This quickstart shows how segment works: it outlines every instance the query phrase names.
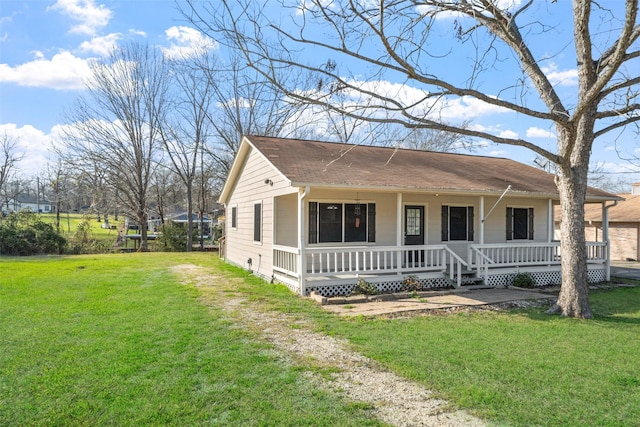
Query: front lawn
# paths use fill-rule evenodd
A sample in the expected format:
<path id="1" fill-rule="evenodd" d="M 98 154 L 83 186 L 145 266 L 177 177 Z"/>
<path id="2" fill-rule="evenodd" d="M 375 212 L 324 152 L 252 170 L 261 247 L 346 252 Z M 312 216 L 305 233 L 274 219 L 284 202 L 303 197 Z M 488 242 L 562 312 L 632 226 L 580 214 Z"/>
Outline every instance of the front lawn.
<path id="1" fill-rule="evenodd" d="M 334 316 L 305 299 L 294 296 L 284 286 L 268 284 L 240 270 L 221 263 L 215 255 L 204 253 L 178 254 L 148 253 L 70 257 L 0 258 L 0 425 L 172 425 L 372 425 L 364 406 L 343 401 L 308 384 L 302 369 L 287 366 L 252 332 L 240 329 L 215 308 L 202 306 L 199 288 L 181 284 L 167 269 L 174 264 L 192 263 L 216 267 L 219 276 L 243 277 L 233 290 L 255 303 L 309 320 L 320 331 L 348 339 L 355 348 L 405 377 L 421 382 L 454 404 L 501 426 L 634 426 L 640 417 L 640 287 L 593 292 L 591 299 L 596 318 L 588 321 L 546 316 L 543 308 L 498 312 L 483 311 L 395 320 L 345 319 Z"/>
<path id="2" fill-rule="evenodd" d="M 261 285 L 251 276 L 243 290 L 255 299 L 262 300 L 274 309 L 314 319 L 324 332 L 346 338 L 360 351 L 406 377 L 418 381 L 435 390 L 452 403 L 500 425 L 523 426 L 637 426 L 640 417 L 640 287 L 592 292 L 591 299 L 595 320 L 578 320 L 545 315 L 542 308 L 498 312 L 492 311 L 463 312 L 451 315 L 420 317 L 394 320 L 354 318 L 350 320 L 329 315 L 276 286 Z"/>
<path id="3" fill-rule="evenodd" d="M 299 369 L 284 365 L 267 346 L 250 333 L 232 324 L 218 311 L 199 304 L 196 288 L 180 285 L 167 268 L 173 263 L 189 262 L 189 255 L 144 254 L 0 259 L 0 425 L 181 425 L 379 425 L 367 417 L 366 409 L 342 401 L 308 384 Z M 216 257 L 209 254 L 194 254 L 191 261 L 206 262 Z"/>

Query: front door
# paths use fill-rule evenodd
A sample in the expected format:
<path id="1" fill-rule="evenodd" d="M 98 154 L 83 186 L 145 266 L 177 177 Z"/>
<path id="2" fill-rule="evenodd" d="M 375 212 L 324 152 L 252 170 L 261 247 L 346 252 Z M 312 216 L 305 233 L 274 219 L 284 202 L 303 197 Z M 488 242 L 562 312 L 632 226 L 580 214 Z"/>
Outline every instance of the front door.
<path id="1" fill-rule="evenodd" d="M 404 245 L 424 245 L 425 241 L 424 224 L 425 226 L 424 217 L 424 206 L 412 206 L 406 205 L 404 212 L 405 216 L 404 235 Z"/>
<path id="2" fill-rule="evenodd" d="M 404 212 L 405 219 L 404 234 L 404 245 L 424 245 L 425 239 L 424 227 L 425 223 L 424 218 L 424 206 L 412 206 L 406 205 Z M 424 261 L 424 250 L 420 249 L 405 251 L 404 258 L 404 263 L 405 267 L 419 267 Z"/>

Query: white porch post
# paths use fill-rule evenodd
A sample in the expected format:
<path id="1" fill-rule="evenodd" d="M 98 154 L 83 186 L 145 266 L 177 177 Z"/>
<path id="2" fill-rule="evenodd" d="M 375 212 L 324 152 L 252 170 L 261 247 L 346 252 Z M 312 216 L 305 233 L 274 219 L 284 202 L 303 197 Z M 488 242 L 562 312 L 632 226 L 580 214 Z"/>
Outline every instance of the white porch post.
<path id="1" fill-rule="evenodd" d="M 554 236 L 554 213 L 553 200 L 549 198 L 548 203 L 548 243 L 552 243 Z"/>
<path id="2" fill-rule="evenodd" d="M 602 202 L 602 218 L 603 234 L 602 238 L 605 245 L 605 280 L 610 282 L 610 264 L 611 266 L 610 257 L 609 231 L 609 217 L 608 215 L 610 206 L 606 206 L 606 202 Z"/>
<path id="3" fill-rule="evenodd" d="M 299 189 L 298 200 L 298 214 L 297 223 L 298 245 L 298 260 L 297 264 L 299 281 L 300 293 L 303 297 L 306 293 L 305 279 L 306 273 L 305 237 L 304 229 L 305 211 L 304 206 L 306 197 L 310 191 L 308 186 L 303 189 Z"/>
<path id="4" fill-rule="evenodd" d="M 403 244 L 402 216 L 403 214 L 402 206 L 403 202 L 403 195 L 399 192 L 397 195 L 397 211 L 396 218 L 397 216 L 396 227 L 397 231 L 396 232 L 396 245 L 399 249 Z M 396 259 L 398 271 L 398 274 L 400 274 L 402 263 L 402 255 L 400 249 L 396 253 Z"/>
<path id="5" fill-rule="evenodd" d="M 485 240 L 485 200 L 484 196 L 480 196 L 479 204 L 480 216 L 480 221 L 479 240 L 479 244 L 484 244 Z"/>

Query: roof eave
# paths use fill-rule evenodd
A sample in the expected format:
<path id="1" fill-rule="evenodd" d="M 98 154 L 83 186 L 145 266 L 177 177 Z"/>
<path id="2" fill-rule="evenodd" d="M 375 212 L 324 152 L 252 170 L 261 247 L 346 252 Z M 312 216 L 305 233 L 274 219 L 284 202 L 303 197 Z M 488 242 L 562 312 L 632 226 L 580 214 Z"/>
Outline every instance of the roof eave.
<path id="1" fill-rule="evenodd" d="M 455 189 L 449 188 L 431 188 L 403 187 L 391 186 L 385 187 L 365 185 L 355 185 L 333 184 L 296 181 L 291 181 L 291 186 L 303 188 L 308 186 L 312 188 L 318 188 L 334 190 L 342 189 L 358 189 L 362 191 L 376 191 L 414 193 L 431 193 L 441 195 L 447 194 L 452 195 L 489 196 L 499 196 L 503 194 L 504 190 Z M 537 192 L 527 192 L 510 190 L 507 194 L 513 197 L 530 197 L 559 200 L 559 193 Z M 586 202 L 591 203 L 600 203 L 609 201 L 624 200 L 617 196 L 610 197 L 604 196 L 591 196 L 587 195 Z"/>

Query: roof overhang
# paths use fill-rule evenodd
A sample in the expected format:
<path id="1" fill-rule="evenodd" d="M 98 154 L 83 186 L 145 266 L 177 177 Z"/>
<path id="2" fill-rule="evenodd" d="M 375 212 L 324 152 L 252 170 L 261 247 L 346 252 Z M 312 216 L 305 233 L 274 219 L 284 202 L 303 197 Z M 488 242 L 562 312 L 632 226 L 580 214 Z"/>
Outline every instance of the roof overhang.
<path id="1" fill-rule="evenodd" d="M 313 189 L 338 190 L 354 190 L 399 193 L 415 193 L 439 195 L 474 196 L 501 196 L 507 188 L 500 190 L 491 189 L 489 190 L 479 190 L 440 188 L 400 187 L 395 187 L 391 186 L 387 187 L 371 186 L 364 185 L 360 186 L 336 184 L 317 183 L 305 182 L 292 182 L 290 186 L 302 188 L 309 187 Z M 559 193 L 528 192 L 509 190 L 506 195 L 510 197 L 531 198 L 559 200 Z M 586 203 L 601 203 L 609 201 L 624 200 L 623 198 L 616 196 L 612 197 L 594 196 L 586 196 Z"/>

